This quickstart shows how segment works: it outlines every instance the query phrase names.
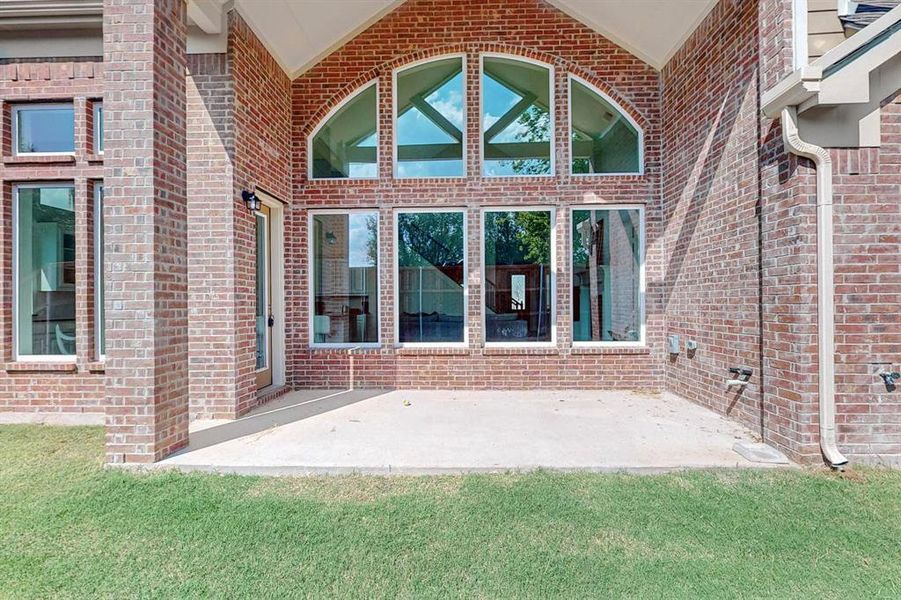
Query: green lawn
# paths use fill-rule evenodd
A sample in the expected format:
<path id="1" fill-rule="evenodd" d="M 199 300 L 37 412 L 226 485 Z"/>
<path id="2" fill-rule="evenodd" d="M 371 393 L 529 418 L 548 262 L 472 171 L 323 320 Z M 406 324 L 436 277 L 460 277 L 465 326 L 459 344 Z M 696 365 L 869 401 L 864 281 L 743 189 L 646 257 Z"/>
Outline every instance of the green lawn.
<path id="1" fill-rule="evenodd" d="M 498 476 L 265 478 L 230 476 L 132 473 L 101 469 L 102 429 L 5 426 L 0 427 L 0 596 L 13 598 L 82 597 L 429 597 L 739 597 L 901 598 L 901 473 L 865 469 L 845 478 L 825 472 L 779 471 L 693 473 L 647 476 L 536 473 Z"/>

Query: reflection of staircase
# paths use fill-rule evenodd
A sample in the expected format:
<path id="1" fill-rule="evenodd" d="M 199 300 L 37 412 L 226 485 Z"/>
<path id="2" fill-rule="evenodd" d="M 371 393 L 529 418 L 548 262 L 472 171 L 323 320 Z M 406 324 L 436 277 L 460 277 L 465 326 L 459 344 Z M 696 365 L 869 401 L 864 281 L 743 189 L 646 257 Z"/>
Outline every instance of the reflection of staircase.
<path id="1" fill-rule="evenodd" d="M 494 282 L 486 278 L 485 281 L 486 290 L 485 297 L 486 310 L 496 315 L 499 312 L 507 312 L 505 311 L 499 311 L 497 304 L 497 287 Z"/>
<path id="2" fill-rule="evenodd" d="M 863 0 L 858 3 L 855 12 L 848 15 L 844 15 L 839 17 L 845 30 L 846 35 L 856 32 L 871 24 L 886 13 L 901 4 L 901 0 Z"/>

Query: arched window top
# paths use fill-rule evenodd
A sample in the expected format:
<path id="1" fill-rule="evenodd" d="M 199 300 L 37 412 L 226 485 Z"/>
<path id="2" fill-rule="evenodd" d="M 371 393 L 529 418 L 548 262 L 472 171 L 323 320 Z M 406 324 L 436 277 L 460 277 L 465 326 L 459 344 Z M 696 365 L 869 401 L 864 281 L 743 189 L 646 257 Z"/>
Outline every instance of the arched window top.
<path id="1" fill-rule="evenodd" d="M 376 81 L 371 81 L 357 90 L 327 114 L 309 137 L 309 175 L 311 179 L 357 178 L 378 178 L 378 87 Z"/>
<path id="2" fill-rule="evenodd" d="M 395 176 L 403 178 L 412 177 L 459 177 L 465 175 L 465 141 L 466 119 L 465 56 L 458 54 L 432 58 L 399 68 L 394 72 Z"/>
<path id="3" fill-rule="evenodd" d="M 553 118 L 552 69 L 550 65 L 511 55 L 483 54 L 481 74 L 481 120 L 483 163 L 483 174 L 487 176 L 553 175 Z"/>
<path id="4" fill-rule="evenodd" d="M 571 172 L 575 175 L 584 174 L 643 174 L 643 132 L 634 119 L 611 98 L 575 75 L 570 75 Z"/>

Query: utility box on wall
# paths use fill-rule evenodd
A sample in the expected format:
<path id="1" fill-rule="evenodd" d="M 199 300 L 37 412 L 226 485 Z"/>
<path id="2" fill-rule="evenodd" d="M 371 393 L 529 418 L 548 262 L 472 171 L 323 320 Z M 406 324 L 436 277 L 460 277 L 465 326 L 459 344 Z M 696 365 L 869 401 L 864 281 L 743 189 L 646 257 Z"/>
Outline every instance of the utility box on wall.
<path id="1" fill-rule="evenodd" d="M 678 354 L 680 351 L 680 340 L 678 335 L 669 335 L 667 338 L 667 352 L 670 354 Z"/>

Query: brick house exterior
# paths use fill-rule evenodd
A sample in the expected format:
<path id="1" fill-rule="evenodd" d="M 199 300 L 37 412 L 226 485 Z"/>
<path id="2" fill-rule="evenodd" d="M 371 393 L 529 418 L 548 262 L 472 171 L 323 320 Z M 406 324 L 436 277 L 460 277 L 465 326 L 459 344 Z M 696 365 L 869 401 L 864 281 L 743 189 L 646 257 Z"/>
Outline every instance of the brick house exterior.
<path id="1" fill-rule="evenodd" d="M 103 55 L 68 58 L 0 58 L 0 106 L 3 160 L 0 166 L 0 327 L 4 353 L 0 381 L 0 412 L 104 415 L 110 462 L 152 462 L 186 445 L 190 418 L 237 418 L 286 389 L 359 387 L 457 389 L 627 389 L 675 393 L 738 420 L 797 461 L 818 463 L 816 189 L 814 165 L 785 150 L 781 122 L 763 115 L 761 97 L 793 72 L 792 0 L 719 0 L 660 70 L 544 0 L 407 0 L 292 79 L 238 8 L 226 14 L 223 51 L 188 51 L 185 0 L 103 0 Z M 877 373 L 901 368 L 901 179 L 901 97 L 882 97 L 880 146 L 833 148 L 835 225 L 836 424 L 839 448 L 853 460 L 901 462 L 901 393 L 885 385 Z M 35 182 L 63 182 L 75 186 L 75 360 L 33 361 L 15 355 L 14 218 L 15 187 Z M 584 345 L 574 343 L 571 312 L 574 304 L 572 210 L 605 205 L 639 207 L 643 216 L 643 343 Z M 483 314 L 483 210 L 526 206 L 553 209 L 553 343 L 515 346 L 486 344 Z M 411 347 L 397 345 L 396 212 L 408 208 L 466 210 L 466 345 Z M 331 209 L 370 209 L 378 214 L 378 347 L 354 349 L 314 345 L 310 216 Z M 498 53 L 551 66 L 554 175 L 497 178 L 481 175 L 480 57 Z M 464 55 L 465 176 L 405 180 L 394 177 L 394 72 L 410 63 L 450 55 Z M 585 177 L 571 175 L 569 76 L 575 76 L 606 95 L 643 133 L 643 170 L 633 175 Z M 308 139 L 343 101 L 377 80 L 378 176 L 371 179 L 311 179 Z M 283 238 L 282 344 L 281 365 L 274 385 L 257 390 L 255 219 L 241 195 L 255 189 L 279 206 Z M 12 108 L 27 102 L 73 102 L 75 156 L 16 156 Z M 100 360 L 95 307 L 96 187 L 103 185 L 105 356 Z M 748 386 L 727 388 L 728 369 L 741 364 L 754 369 Z M 104 152 L 95 152 L 94 104 L 104 102 Z M 682 352 L 667 352 L 670 335 L 679 335 Z M 697 340 L 697 351 L 684 351 L 686 340 Z M 346 244 L 337 232 L 335 249 Z"/>

